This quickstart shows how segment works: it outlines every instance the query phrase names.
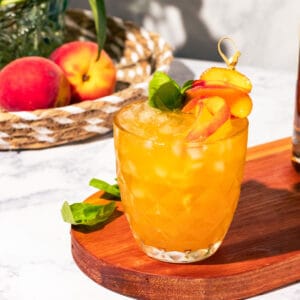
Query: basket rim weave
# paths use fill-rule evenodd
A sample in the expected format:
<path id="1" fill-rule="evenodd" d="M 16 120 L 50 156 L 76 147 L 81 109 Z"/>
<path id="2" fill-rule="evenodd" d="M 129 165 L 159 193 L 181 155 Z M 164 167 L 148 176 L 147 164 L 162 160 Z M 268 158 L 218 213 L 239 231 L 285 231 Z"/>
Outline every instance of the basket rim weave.
<path id="1" fill-rule="evenodd" d="M 112 25 L 108 29 L 108 39 L 111 39 L 111 43 L 107 43 L 108 51 L 112 50 L 113 56 L 122 49 L 123 53 L 115 62 L 117 69 L 117 81 L 129 85 L 129 86 L 108 96 L 93 100 L 85 101 L 61 107 L 29 111 L 7 112 L 0 112 L 0 150 L 41 149 L 87 139 L 92 137 L 106 134 L 112 130 L 112 121 L 114 113 L 124 105 L 138 99 L 147 98 L 147 84 L 153 72 L 159 70 L 167 72 L 170 64 L 173 59 L 172 48 L 156 33 L 149 32 L 130 21 L 125 21 L 116 17 L 108 17 L 108 23 Z M 67 11 L 66 20 L 66 26 L 80 40 L 94 40 L 95 36 L 94 27 L 91 11 L 87 10 L 73 9 Z M 123 43 L 120 38 L 124 38 Z"/>

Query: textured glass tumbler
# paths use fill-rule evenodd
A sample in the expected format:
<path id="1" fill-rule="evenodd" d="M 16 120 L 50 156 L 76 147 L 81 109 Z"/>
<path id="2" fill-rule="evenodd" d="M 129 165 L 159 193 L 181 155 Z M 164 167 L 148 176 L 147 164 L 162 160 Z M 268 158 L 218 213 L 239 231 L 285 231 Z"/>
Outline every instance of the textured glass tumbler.
<path id="1" fill-rule="evenodd" d="M 47 57 L 55 48 L 63 43 L 64 17 L 64 13 L 67 4 L 67 0 L 2 0 L 0 3 L 0 68 L 16 58 L 26 56 L 37 55 Z"/>
<path id="2" fill-rule="evenodd" d="M 174 263 L 189 263 L 205 259 L 213 254 L 221 244 L 230 226 L 238 202 L 246 155 L 248 128 L 248 121 L 244 119 L 238 131 L 234 135 L 209 143 L 187 143 L 185 139 L 179 138 L 157 143 L 125 130 L 119 122 L 117 114 L 114 121 L 114 135 L 117 166 L 117 175 L 120 188 L 122 201 L 127 219 L 130 225 L 133 235 L 142 249 L 148 256 L 163 261 Z"/>

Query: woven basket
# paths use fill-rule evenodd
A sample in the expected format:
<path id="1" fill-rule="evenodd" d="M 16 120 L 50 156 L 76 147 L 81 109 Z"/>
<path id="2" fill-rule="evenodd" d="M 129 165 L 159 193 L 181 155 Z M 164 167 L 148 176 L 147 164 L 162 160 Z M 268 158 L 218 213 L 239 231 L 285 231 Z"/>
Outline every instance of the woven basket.
<path id="1" fill-rule="evenodd" d="M 107 39 L 105 49 L 114 61 L 117 68 L 117 86 L 115 94 L 95 100 L 83 102 L 58 108 L 37 110 L 28 112 L 0 112 L 0 150 L 27 149 L 40 149 L 86 139 L 109 132 L 112 128 L 113 114 L 126 104 L 134 100 L 146 97 L 146 87 L 152 73 L 157 70 L 167 71 L 173 57 L 170 46 L 157 34 L 148 32 L 129 22 L 113 17 L 108 17 Z M 66 24 L 68 40 L 95 40 L 94 22 L 90 11 L 82 10 L 73 10 L 66 13 Z"/>

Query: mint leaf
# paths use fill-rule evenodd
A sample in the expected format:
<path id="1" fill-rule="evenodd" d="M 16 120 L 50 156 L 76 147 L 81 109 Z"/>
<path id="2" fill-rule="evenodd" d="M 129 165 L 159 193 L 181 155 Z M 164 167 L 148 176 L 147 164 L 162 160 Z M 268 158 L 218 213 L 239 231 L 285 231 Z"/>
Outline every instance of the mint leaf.
<path id="1" fill-rule="evenodd" d="M 181 90 L 181 94 L 183 94 L 189 89 L 192 87 L 194 80 L 189 80 L 187 81 L 182 85 Z"/>
<path id="2" fill-rule="evenodd" d="M 64 221 L 73 225 L 83 225 L 92 226 L 105 221 L 110 217 L 115 209 L 115 202 L 111 202 L 104 205 L 95 205 L 88 203 L 76 203 L 69 205 L 69 202 L 64 202 L 61 211 L 62 216 Z"/>
<path id="3" fill-rule="evenodd" d="M 181 93 L 179 85 L 170 77 L 166 74 L 162 72 L 158 71 L 154 73 L 154 74 L 149 84 L 149 102 L 148 100 L 149 105 L 155 108 L 162 110 L 170 110 L 181 109 L 183 102 L 183 97 Z"/>
<path id="4" fill-rule="evenodd" d="M 94 178 L 90 180 L 89 185 L 99 189 L 111 195 L 120 199 L 120 192 L 118 184 L 114 184 L 112 185 L 104 181 L 99 179 Z"/>

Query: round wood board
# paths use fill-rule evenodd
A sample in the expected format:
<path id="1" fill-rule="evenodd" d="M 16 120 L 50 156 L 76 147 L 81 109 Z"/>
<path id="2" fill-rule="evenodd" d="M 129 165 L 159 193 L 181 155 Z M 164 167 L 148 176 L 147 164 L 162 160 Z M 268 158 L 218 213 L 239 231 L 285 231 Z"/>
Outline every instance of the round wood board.
<path id="1" fill-rule="evenodd" d="M 118 293 L 140 299 L 162 299 L 166 297 L 173 299 L 238 299 L 253 296 L 300 280 L 300 175 L 293 170 L 290 163 L 290 155 L 289 138 L 257 147 L 249 150 L 240 202 L 231 227 L 220 249 L 210 258 L 199 263 L 187 264 L 171 264 L 154 260 L 146 256 L 139 248 L 132 236 L 120 203 L 112 219 L 101 227 L 89 230 L 73 226 L 71 230 L 72 252 L 75 262 L 84 273 L 99 284 Z M 86 201 L 97 201 L 99 193 L 98 192 Z"/>

